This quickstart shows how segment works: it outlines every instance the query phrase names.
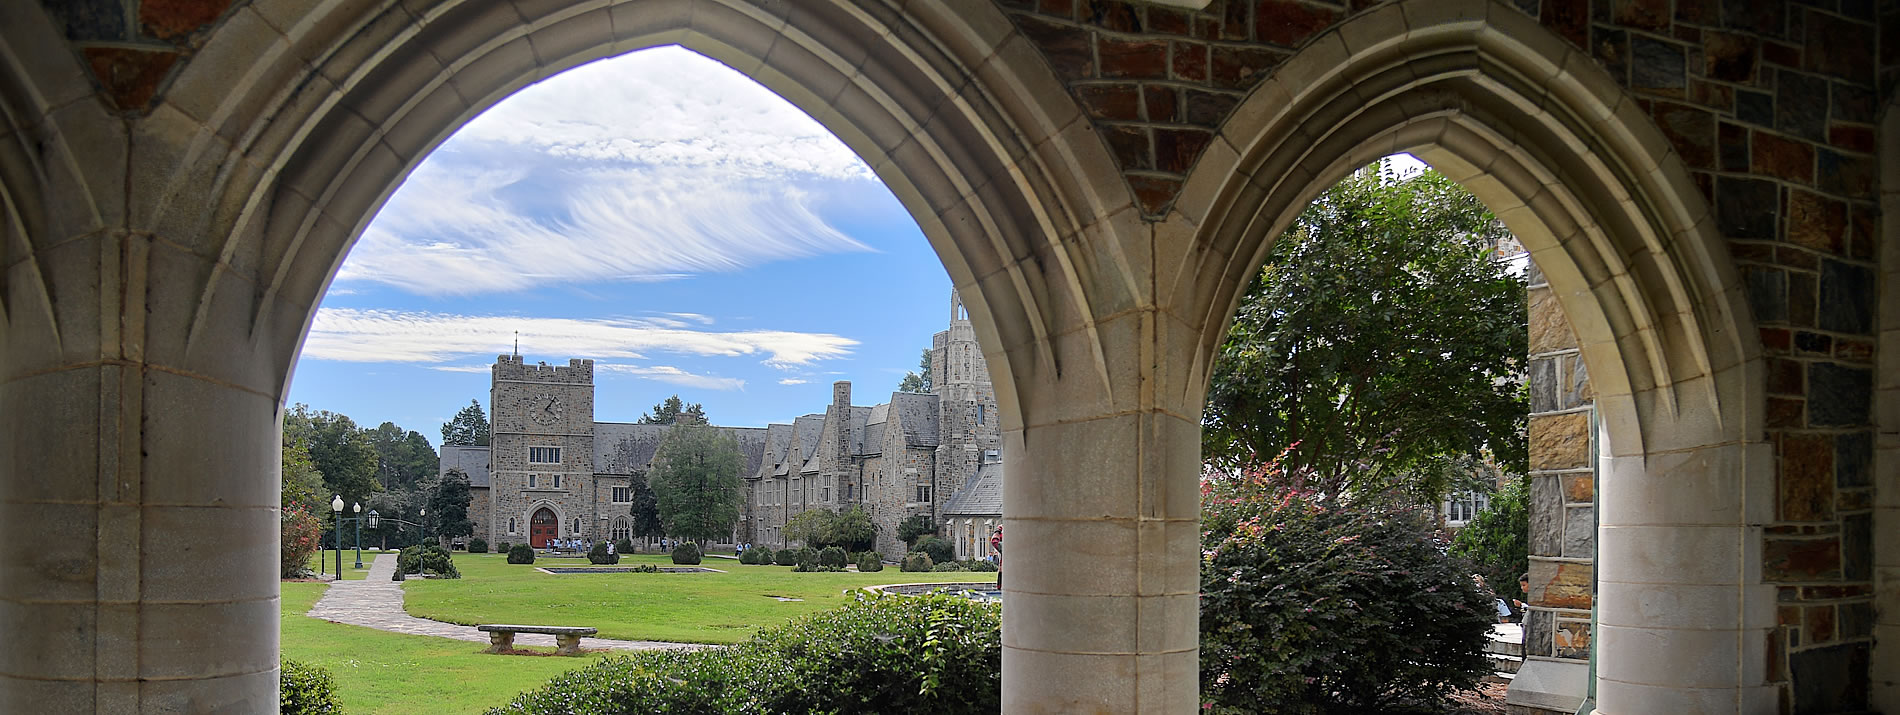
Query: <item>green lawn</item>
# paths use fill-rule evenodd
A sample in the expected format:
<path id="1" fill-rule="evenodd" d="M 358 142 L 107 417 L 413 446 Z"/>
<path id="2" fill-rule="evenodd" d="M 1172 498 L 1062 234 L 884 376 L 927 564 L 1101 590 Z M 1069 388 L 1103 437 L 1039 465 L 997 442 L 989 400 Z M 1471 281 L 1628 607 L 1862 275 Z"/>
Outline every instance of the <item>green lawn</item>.
<path id="1" fill-rule="evenodd" d="M 790 567 L 744 565 L 730 559 L 707 559 L 704 565 L 727 573 L 655 574 L 636 573 L 551 575 L 534 570 L 536 566 L 587 566 L 585 559 L 537 559 L 536 565 L 509 565 L 501 554 L 456 554 L 455 561 L 464 578 L 457 580 L 406 581 L 405 608 L 411 615 L 460 624 L 515 623 L 596 627 L 603 638 L 727 644 L 743 640 L 759 629 L 843 604 L 844 589 L 888 583 L 994 581 L 995 573 L 903 573 L 892 567 L 876 573 L 793 573 Z M 648 563 L 671 566 L 669 557 L 657 555 L 624 556 L 621 566 Z M 793 602 L 779 601 L 776 597 L 804 599 Z"/>
<path id="2" fill-rule="evenodd" d="M 500 656 L 479 654 L 486 644 L 431 637 L 395 634 L 362 627 L 331 623 L 303 615 L 322 595 L 327 583 L 282 583 L 281 651 L 284 657 L 326 668 L 335 678 L 346 713 L 478 713 L 507 702 L 516 694 L 540 686 L 558 674 L 593 663 L 602 655 L 571 657 Z"/>
<path id="3" fill-rule="evenodd" d="M 356 553 L 354 549 L 344 549 L 342 555 L 343 579 L 348 580 L 361 580 L 365 578 L 369 569 L 378 553 L 367 550 L 362 552 L 363 568 L 359 570 L 355 568 Z M 336 570 L 338 553 L 334 550 L 324 550 L 312 555 L 306 564 L 312 572 L 328 574 Z"/>

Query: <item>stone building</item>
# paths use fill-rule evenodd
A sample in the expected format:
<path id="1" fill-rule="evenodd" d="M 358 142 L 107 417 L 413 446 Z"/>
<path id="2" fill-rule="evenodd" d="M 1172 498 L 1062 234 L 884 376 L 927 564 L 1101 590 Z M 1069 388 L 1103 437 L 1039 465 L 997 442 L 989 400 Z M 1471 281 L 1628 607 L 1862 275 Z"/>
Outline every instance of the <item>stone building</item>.
<path id="1" fill-rule="evenodd" d="M 595 422 L 593 361 L 573 358 L 567 366 L 529 365 L 518 355 L 501 355 L 491 369 L 491 446 L 442 447 L 441 472 L 457 467 L 470 475 L 474 535 L 493 544 L 504 541 L 542 546 L 551 538 L 581 538 L 596 541 L 629 535 L 633 479 L 645 479 L 660 441 L 673 425 Z M 765 452 L 766 430 L 754 428 L 721 428 L 738 442 L 742 456 L 740 475 L 755 471 Z"/>
<path id="2" fill-rule="evenodd" d="M 1197 708 L 1198 417 L 1214 346 L 1272 240 L 1319 190 L 1376 157 L 1406 150 L 1470 188 L 1526 243 L 1574 332 L 1597 412 L 1594 692 L 1600 713 L 1900 712 L 1900 402 L 1900 113 L 1895 113 L 1900 17 L 1888 3 L 1648 0 L 980 0 L 900 3 L 887 0 L 415 0 L 408 2 L 21 0 L 0 4 L 0 385 L 0 524 L 36 547 L 0 552 L 0 610 L 19 649 L 0 655 L 0 712 L 273 712 L 279 689 L 278 486 L 282 408 L 299 350 L 331 278 L 386 197 L 442 139 L 529 82 L 601 57 L 671 43 L 703 52 L 760 81 L 839 134 L 909 210 L 971 310 L 1005 418 L 1009 555 L 1001 697 L 1005 712 L 1194 712 Z M 215 570 L 176 556 L 179 544 L 224 544 Z"/>
<path id="3" fill-rule="evenodd" d="M 949 328 L 932 336 L 929 394 L 893 392 L 888 402 L 869 407 L 851 405 L 851 382 L 835 382 L 832 402 L 823 414 L 808 414 L 789 424 L 769 425 L 765 458 L 748 480 L 747 518 L 739 537 L 748 542 L 775 547 L 787 545 L 782 532 L 787 520 L 808 509 L 842 510 L 861 505 L 878 527 L 877 550 L 892 557 L 905 549 L 896 538 L 897 525 L 907 517 L 920 514 L 935 524 L 944 524 L 945 504 L 957 501 L 985 467 L 993 485 L 1001 485 L 1002 434 L 993 385 L 966 308 L 957 294 L 952 293 Z M 987 516 L 991 524 L 1001 524 L 1001 504 L 999 499 L 967 502 L 993 509 L 973 516 Z"/>

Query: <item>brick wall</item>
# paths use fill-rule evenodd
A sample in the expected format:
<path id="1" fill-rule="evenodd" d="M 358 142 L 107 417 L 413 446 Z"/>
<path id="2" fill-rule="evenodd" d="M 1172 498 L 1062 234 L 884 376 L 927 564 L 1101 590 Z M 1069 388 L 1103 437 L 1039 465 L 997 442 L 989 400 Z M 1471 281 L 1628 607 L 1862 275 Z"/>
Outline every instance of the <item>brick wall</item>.
<path id="1" fill-rule="evenodd" d="M 1768 648 L 1769 679 L 1781 683 L 1784 708 L 1806 712 L 1852 711 L 1865 708 L 1871 619 L 1871 399 L 1876 251 L 1874 125 L 1883 95 L 1900 71 L 1900 2 L 1821 0 L 1799 3 L 1733 0 L 1511 0 L 1503 4 L 1525 13 L 1588 54 L 1637 100 L 1688 167 L 1728 240 L 1768 357 L 1767 439 L 1778 447 L 1776 517 L 1763 544 L 1763 576 L 1780 586 L 1782 628 Z M 1236 100 L 1311 37 L 1378 2 L 1298 0 L 1215 0 L 1200 12 L 1106 0 L 996 0 L 1081 103 L 1119 164 L 1140 207 L 1151 219 L 1164 215 L 1212 131 L 1224 122 Z"/>

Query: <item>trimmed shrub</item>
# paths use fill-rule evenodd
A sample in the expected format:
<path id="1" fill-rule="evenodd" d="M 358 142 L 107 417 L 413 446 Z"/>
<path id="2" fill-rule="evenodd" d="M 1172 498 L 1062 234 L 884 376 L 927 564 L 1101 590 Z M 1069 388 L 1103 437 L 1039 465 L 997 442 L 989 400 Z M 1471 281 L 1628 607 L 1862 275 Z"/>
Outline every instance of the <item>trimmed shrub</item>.
<path id="1" fill-rule="evenodd" d="M 486 541 L 480 538 L 471 538 L 466 546 L 469 553 L 488 553 L 488 545 Z"/>
<path id="2" fill-rule="evenodd" d="M 1436 709 L 1450 692 L 1472 688 L 1491 670 L 1482 652 L 1494 613 L 1492 598 L 1473 584 L 1469 562 L 1440 553 L 1429 512 L 1415 509 L 1383 509 L 1360 504 L 1338 509 L 1274 487 L 1263 476 L 1212 474 L 1204 482 L 1200 687 L 1204 708 L 1217 713 L 1260 712 L 1313 713 Z"/>
<path id="3" fill-rule="evenodd" d="M 620 557 L 618 553 L 610 553 L 608 542 L 602 541 L 593 545 L 588 552 L 588 559 L 591 564 L 602 565 L 610 565 L 619 563 Z"/>
<path id="4" fill-rule="evenodd" d="M 949 541 L 934 535 L 927 535 L 918 540 L 912 551 L 927 553 L 934 564 L 947 562 L 955 560 L 953 546 Z"/>
<path id="5" fill-rule="evenodd" d="M 823 566 L 833 566 L 843 568 L 847 563 L 845 551 L 841 548 L 836 546 L 830 546 L 821 550 L 818 555 L 818 563 Z"/>
<path id="6" fill-rule="evenodd" d="M 628 539 L 621 539 L 615 542 L 615 546 L 616 552 L 623 555 L 627 554 L 631 554 L 635 552 L 634 544 Z"/>
<path id="7" fill-rule="evenodd" d="M 692 542 L 683 542 L 673 549 L 671 556 L 672 563 L 679 565 L 697 565 L 702 562 L 703 554 L 699 546 Z"/>
<path id="8" fill-rule="evenodd" d="M 854 593 L 847 605 L 762 631 L 748 641 L 727 648 L 696 651 L 654 651 L 610 658 L 565 674 L 493 711 L 499 715 L 617 715 L 621 713 L 783 713 L 840 712 L 964 714 L 1000 712 L 1000 608 L 954 596 L 874 597 Z"/>
<path id="9" fill-rule="evenodd" d="M 752 552 L 748 551 L 741 551 L 738 556 L 738 559 L 741 564 L 750 565 L 756 565 L 757 559 L 756 555 Z"/>
<path id="10" fill-rule="evenodd" d="M 340 715 L 344 710 L 336 692 L 336 684 L 331 674 L 324 668 L 287 659 L 281 659 L 280 680 L 281 701 L 280 715 Z"/>
<path id="11" fill-rule="evenodd" d="M 534 563 L 535 557 L 534 549 L 528 544 L 522 543 L 513 545 L 508 552 L 507 562 L 510 564 L 530 564 Z"/>
<path id="12" fill-rule="evenodd" d="M 459 570 L 454 566 L 451 553 L 432 540 L 425 544 L 413 545 L 400 550 L 397 571 L 404 573 L 417 571 L 418 561 L 427 572 L 434 573 L 441 577 L 454 579 L 460 577 Z"/>
<path id="13" fill-rule="evenodd" d="M 935 564 L 931 570 L 935 572 L 964 572 L 968 570 L 961 562 L 951 561 L 947 562 Z"/>
<path id="14" fill-rule="evenodd" d="M 796 550 L 795 555 L 795 570 L 801 572 L 810 572 L 817 571 L 820 565 L 817 550 L 807 547 Z"/>
<path id="15" fill-rule="evenodd" d="M 511 549 L 511 544 L 505 541 L 501 541 L 497 543 L 495 550 L 496 553 L 505 554 L 510 553 Z"/>
<path id="16" fill-rule="evenodd" d="M 927 572 L 932 571 L 934 565 L 930 556 L 923 552 L 910 552 L 904 558 L 900 566 L 900 570 L 906 572 Z"/>
<path id="17" fill-rule="evenodd" d="M 869 573 L 881 571 L 884 567 L 880 554 L 874 551 L 870 551 L 859 554 L 856 562 L 859 572 Z"/>
<path id="18" fill-rule="evenodd" d="M 972 572 L 994 572 L 998 571 L 997 565 L 990 561 L 978 559 L 971 559 L 956 562 L 965 570 Z"/>
<path id="19" fill-rule="evenodd" d="M 797 561 L 797 552 L 789 549 L 781 549 L 776 552 L 774 561 L 777 565 L 788 566 L 795 566 Z"/>

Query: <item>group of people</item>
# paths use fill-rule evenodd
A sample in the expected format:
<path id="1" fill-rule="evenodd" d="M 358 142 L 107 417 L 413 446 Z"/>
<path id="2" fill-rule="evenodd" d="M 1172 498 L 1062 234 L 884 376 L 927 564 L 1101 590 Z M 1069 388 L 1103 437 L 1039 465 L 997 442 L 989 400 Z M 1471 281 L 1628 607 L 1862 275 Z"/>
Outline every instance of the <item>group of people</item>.
<path id="1" fill-rule="evenodd" d="M 563 550 L 586 551 L 591 550 L 593 543 L 590 539 L 578 538 L 557 538 L 548 540 L 547 546 L 548 554 Z M 614 547 L 613 542 L 607 541 L 609 553 L 613 553 Z"/>
<path id="2" fill-rule="evenodd" d="M 1493 597 L 1497 623 L 1523 623 L 1527 605 L 1524 601 L 1514 598 L 1507 600 L 1498 596 L 1492 591 L 1483 577 L 1474 573 L 1473 578 L 1480 590 Z M 1528 595 L 1529 589 L 1529 574 L 1525 573 L 1520 576 L 1519 581 L 1520 591 Z"/>

